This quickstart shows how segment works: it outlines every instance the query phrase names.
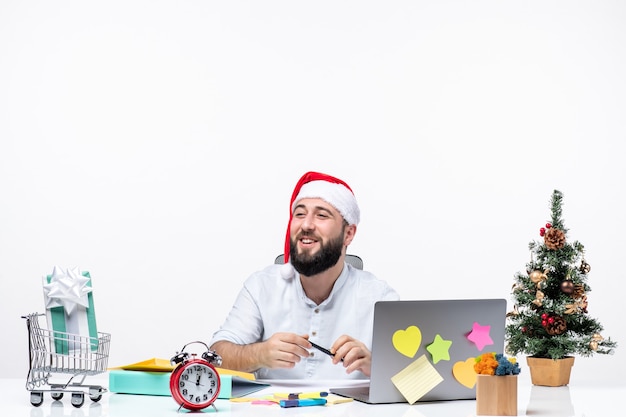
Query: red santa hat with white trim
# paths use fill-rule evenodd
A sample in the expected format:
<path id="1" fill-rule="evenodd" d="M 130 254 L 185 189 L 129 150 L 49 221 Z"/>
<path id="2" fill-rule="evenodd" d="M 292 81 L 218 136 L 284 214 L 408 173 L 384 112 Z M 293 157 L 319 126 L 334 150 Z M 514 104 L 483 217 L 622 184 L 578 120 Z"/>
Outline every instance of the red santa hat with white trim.
<path id="1" fill-rule="evenodd" d="M 310 171 L 304 174 L 297 183 L 293 191 L 290 202 L 290 213 L 289 222 L 287 228 L 284 249 L 284 260 L 285 264 L 281 270 L 281 274 L 285 279 L 289 279 L 295 276 L 295 271 L 293 267 L 289 262 L 290 248 L 290 231 L 294 208 L 299 201 L 306 198 L 319 198 L 330 204 L 337 209 L 349 225 L 357 225 L 360 220 L 360 210 L 353 192 L 347 183 L 335 177 L 322 173 Z"/>

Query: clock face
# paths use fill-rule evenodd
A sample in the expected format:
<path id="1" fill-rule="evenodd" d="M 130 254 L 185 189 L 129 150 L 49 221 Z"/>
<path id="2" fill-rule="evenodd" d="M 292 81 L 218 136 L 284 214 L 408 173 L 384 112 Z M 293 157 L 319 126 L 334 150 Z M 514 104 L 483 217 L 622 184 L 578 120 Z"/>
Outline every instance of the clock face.
<path id="1" fill-rule="evenodd" d="M 184 407 L 191 410 L 198 410 L 206 407 L 212 404 L 218 396 L 220 386 L 218 374 L 213 367 L 206 362 L 201 360 L 193 360 L 183 364 L 173 372 L 170 382 L 170 388 L 175 401 Z"/>

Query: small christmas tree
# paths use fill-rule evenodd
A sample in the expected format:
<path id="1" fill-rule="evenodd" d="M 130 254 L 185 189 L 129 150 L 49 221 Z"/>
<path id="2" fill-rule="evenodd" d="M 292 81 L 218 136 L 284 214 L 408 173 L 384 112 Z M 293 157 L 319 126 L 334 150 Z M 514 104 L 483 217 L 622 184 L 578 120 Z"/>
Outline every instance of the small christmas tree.
<path id="1" fill-rule="evenodd" d="M 603 354 L 612 354 L 617 343 L 608 338 L 604 338 L 601 334 L 603 328 L 597 320 L 589 316 L 587 295 L 591 290 L 587 283 L 587 276 L 591 269 L 584 257 L 584 246 L 578 241 L 568 242 L 566 229 L 561 218 L 563 194 L 555 189 L 551 199 L 552 220 L 541 228 L 539 233 L 543 241 L 530 241 L 531 260 L 527 265 L 526 274 L 520 272 L 516 273 L 512 293 L 515 304 L 513 310 L 507 314 L 506 336 L 507 342 L 507 353 L 514 356 L 522 352 L 532 357 L 559 359 L 575 354 L 590 356 L 596 353 Z"/>

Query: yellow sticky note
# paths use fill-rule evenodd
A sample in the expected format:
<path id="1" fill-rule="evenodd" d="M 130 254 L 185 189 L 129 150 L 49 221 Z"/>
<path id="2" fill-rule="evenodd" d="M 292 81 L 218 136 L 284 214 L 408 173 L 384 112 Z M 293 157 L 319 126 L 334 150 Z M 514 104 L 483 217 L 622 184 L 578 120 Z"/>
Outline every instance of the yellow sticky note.
<path id="1" fill-rule="evenodd" d="M 470 389 L 471 389 L 475 386 L 477 379 L 477 375 L 475 369 L 474 371 L 475 358 L 469 357 L 464 361 L 460 361 L 456 362 L 453 366 L 453 374 L 456 380 L 461 384 Z"/>
<path id="2" fill-rule="evenodd" d="M 428 361 L 425 355 L 423 355 L 391 378 L 392 382 L 410 404 L 413 404 L 437 385 L 443 381 L 443 378 Z"/>
<path id="3" fill-rule="evenodd" d="M 398 352 L 410 358 L 413 358 L 417 352 L 421 343 L 422 338 L 421 331 L 417 326 L 408 326 L 405 331 L 401 329 L 394 332 L 392 339 L 392 344 Z"/>
<path id="4" fill-rule="evenodd" d="M 331 405 L 345 403 L 353 401 L 353 399 L 351 398 L 340 396 L 335 394 L 329 393 L 328 396 L 324 397 L 327 401 L 326 405 Z"/>

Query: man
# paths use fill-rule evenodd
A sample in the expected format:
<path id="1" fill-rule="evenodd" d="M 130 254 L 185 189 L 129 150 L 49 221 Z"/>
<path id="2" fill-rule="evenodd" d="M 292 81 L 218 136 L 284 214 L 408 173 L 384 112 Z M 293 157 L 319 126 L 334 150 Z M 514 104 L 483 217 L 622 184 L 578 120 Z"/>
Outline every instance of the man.
<path id="1" fill-rule="evenodd" d="M 308 172 L 301 177 L 293 192 L 290 203 L 290 216 L 284 247 L 285 265 L 272 265 L 254 274 L 247 279 L 222 327 L 213 336 L 211 346 L 223 359 L 222 367 L 249 372 L 256 372 L 258 378 L 296 379 L 301 378 L 333 379 L 348 378 L 362 379 L 370 376 L 371 364 L 371 346 L 374 302 L 381 300 L 398 300 L 398 295 L 393 289 L 370 273 L 355 268 L 345 262 L 346 250 L 354 238 L 360 218 L 360 210 L 351 188 L 342 180 L 322 173 Z M 330 356 L 312 348 L 310 341 L 330 350 Z"/>

